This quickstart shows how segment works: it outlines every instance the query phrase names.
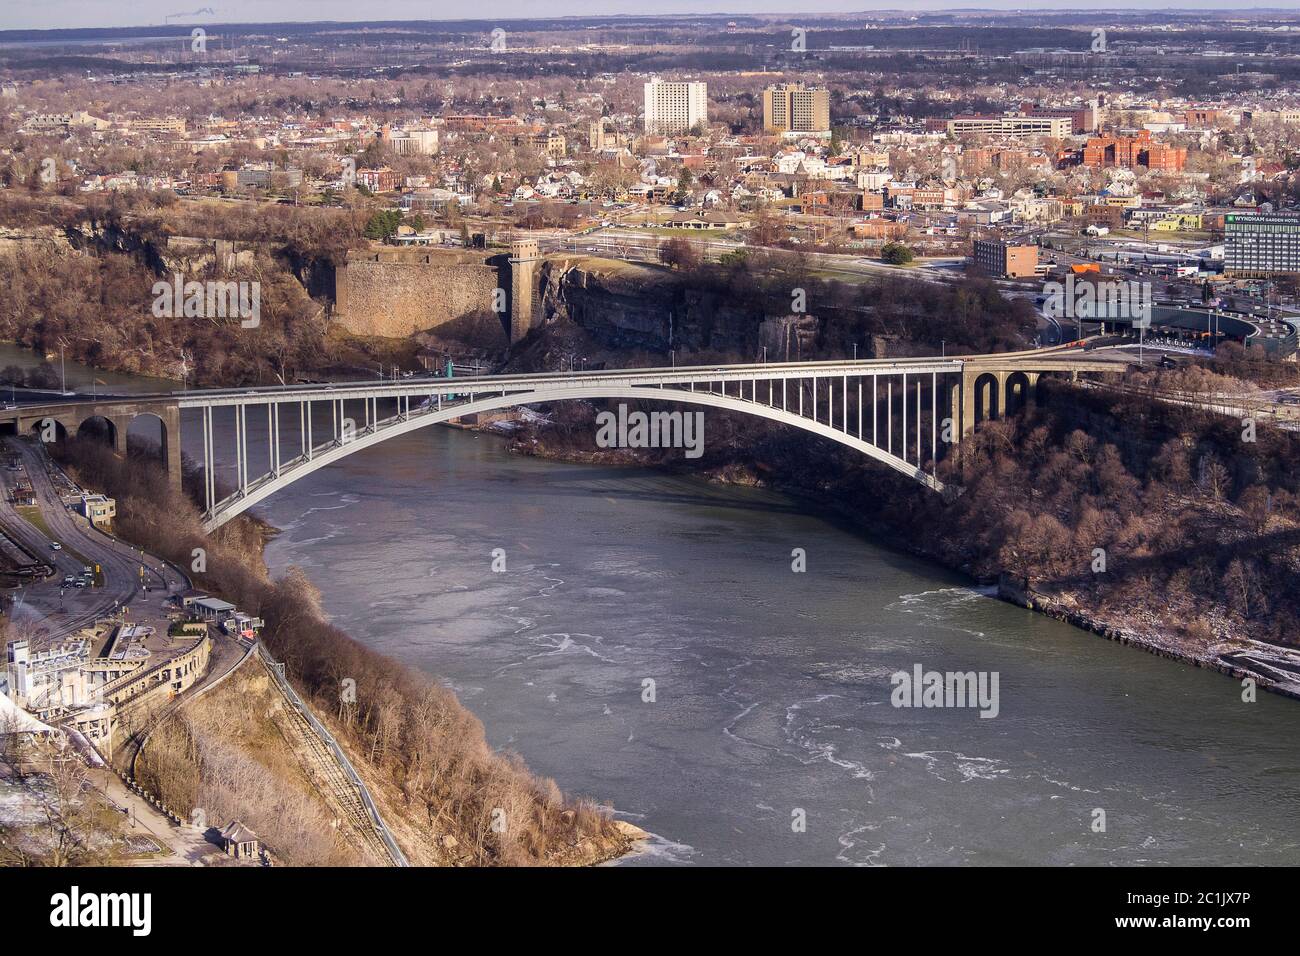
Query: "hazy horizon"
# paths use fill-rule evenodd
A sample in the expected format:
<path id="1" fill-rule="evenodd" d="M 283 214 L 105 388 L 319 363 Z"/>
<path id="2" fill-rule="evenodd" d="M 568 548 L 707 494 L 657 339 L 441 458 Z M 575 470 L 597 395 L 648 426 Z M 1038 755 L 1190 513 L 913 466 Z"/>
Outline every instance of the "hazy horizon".
<path id="1" fill-rule="evenodd" d="M 352 0 L 228 0 L 219 4 L 195 0 L 142 0 L 129 6 L 104 0 L 8 0 L 0 14 L 0 30 L 103 28 L 175 25 L 193 23 L 360 22 L 399 20 L 461 21 L 491 19 L 545 19 L 610 15 L 645 16 L 697 15 L 701 14 L 806 16 L 901 11 L 921 12 L 986 10 L 1027 12 L 1023 0 L 973 0 L 967 3 L 940 0 L 919 3 L 875 2 L 860 0 L 817 0 L 808 6 L 787 0 L 659 0 L 650 14 L 641 0 L 605 0 L 597 4 L 575 0 L 504 0 L 492 5 L 490 13 L 469 16 L 461 5 L 417 0 L 388 0 L 379 9 L 360 7 Z M 1041 0 L 1042 12 L 1200 10 L 1224 8 L 1220 0 L 1183 0 L 1179 3 L 1145 0 L 1100 0 L 1080 5 L 1069 0 Z M 1235 12 L 1300 10 L 1298 4 L 1266 4 Z"/>

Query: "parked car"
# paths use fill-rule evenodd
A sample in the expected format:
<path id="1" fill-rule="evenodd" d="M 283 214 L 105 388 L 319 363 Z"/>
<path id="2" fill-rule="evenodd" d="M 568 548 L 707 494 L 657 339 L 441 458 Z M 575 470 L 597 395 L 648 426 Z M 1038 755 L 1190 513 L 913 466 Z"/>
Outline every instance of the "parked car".
<path id="1" fill-rule="evenodd" d="M 58 551 L 62 550 L 62 545 L 56 541 L 52 541 L 51 544 L 51 550 Z"/>

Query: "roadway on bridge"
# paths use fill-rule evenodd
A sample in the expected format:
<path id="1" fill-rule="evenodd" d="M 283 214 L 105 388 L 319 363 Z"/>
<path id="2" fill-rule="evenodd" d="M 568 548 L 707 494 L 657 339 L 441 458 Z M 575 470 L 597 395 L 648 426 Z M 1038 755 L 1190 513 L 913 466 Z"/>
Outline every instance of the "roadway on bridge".
<path id="1" fill-rule="evenodd" d="M 547 385 L 594 386 L 609 382 L 626 385 L 688 384 L 785 377 L 791 380 L 847 376 L 889 375 L 960 371 L 962 365 L 1011 369 L 1022 366 L 1025 371 L 1117 371 L 1117 365 L 1131 364 L 1133 358 L 1113 350 L 1089 348 L 1087 341 L 1018 351 L 973 355 L 915 356 L 881 359 L 840 359 L 798 362 L 762 362 L 720 365 L 686 365 L 464 376 L 451 379 L 434 376 L 414 378 L 348 381 L 319 384 L 297 384 L 139 393 L 112 399 L 118 404 L 177 403 L 183 408 L 200 407 L 217 398 L 260 400 L 270 396 L 283 401 L 296 401 L 309 397 L 317 402 L 342 397 L 349 391 L 376 391 L 390 397 L 398 395 L 418 396 L 425 391 L 456 392 L 458 384 L 505 389 L 535 388 Z M 78 394 L 62 402 L 21 405 L 1 416 L 13 418 L 48 412 L 54 415 L 96 402 L 89 396 Z"/>

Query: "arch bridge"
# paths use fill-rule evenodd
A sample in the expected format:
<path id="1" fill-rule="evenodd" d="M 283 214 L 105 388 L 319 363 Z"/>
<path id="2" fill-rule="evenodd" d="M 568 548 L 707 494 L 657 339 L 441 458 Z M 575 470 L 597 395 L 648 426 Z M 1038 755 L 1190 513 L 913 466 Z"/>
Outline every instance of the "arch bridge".
<path id="1" fill-rule="evenodd" d="M 35 433 L 47 441 L 78 432 L 91 419 L 103 419 L 115 451 L 125 454 L 127 429 L 138 416 L 152 415 L 161 422 L 162 451 L 169 478 L 178 486 L 181 478 L 180 425 L 183 410 L 198 416 L 202 433 L 205 528 L 214 529 L 292 482 L 360 450 L 417 429 L 474 414 L 527 405 L 575 399 L 619 399 L 659 401 L 723 409 L 789 425 L 845 445 L 937 491 L 943 490 L 935 466 L 983 421 L 1000 418 L 1031 402 L 1043 373 L 1122 372 L 1128 358 L 1118 353 L 1059 348 L 973 356 L 610 370 L 204 390 L 25 406 L 0 412 L 0 424 L 12 423 L 19 434 Z M 220 418 L 234 422 L 234 488 L 219 498 L 216 439 Z"/>

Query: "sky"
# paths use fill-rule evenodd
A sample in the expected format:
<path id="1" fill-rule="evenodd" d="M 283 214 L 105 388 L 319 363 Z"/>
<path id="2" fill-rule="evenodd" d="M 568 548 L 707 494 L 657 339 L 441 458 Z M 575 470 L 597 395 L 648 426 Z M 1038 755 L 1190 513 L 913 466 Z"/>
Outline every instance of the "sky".
<path id="1" fill-rule="evenodd" d="M 927 10 L 969 8 L 992 9 L 1119 9 L 1130 10 L 1176 8 L 1224 9 L 1229 0 L 980 0 L 652 0 L 488 0 L 479 6 L 458 0 L 383 0 L 370 4 L 349 0 L 0 0 L 0 29 L 38 29 L 156 25 L 166 23 L 394 20 L 413 19 L 513 18 L 625 14 L 631 15 L 689 13 L 846 13 L 865 10 Z M 1276 9 L 1298 9 L 1300 0 L 1275 0 L 1256 5 Z M 203 9 L 213 10 L 212 15 L 183 16 Z"/>

